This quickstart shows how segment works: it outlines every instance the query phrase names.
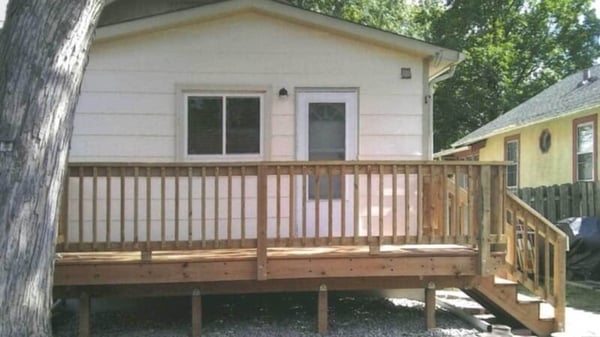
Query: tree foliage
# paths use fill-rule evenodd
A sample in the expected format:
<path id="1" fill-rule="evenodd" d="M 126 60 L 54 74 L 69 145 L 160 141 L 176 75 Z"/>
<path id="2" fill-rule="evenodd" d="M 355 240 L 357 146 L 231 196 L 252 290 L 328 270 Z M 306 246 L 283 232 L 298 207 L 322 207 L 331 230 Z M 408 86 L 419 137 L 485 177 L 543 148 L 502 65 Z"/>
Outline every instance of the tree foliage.
<path id="1" fill-rule="evenodd" d="M 561 78 L 577 70 L 589 67 L 600 54 L 598 39 L 600 32 L 600 22 L 591 7 L 591 0 L 493 0 L 489 1 L 467 0 L 448 1 L 447 10 L 424 14 L 419 20 L 431 22 L 426 39 L 436 44 L 463 51 L 467 54 L 467 58 L 457 70 L 453 78 L 441 83 L 437 89 L 434 110 L 434 122 L 436 149 L 444 148 L 463 136 L 538 93 Z"/>
<path id="2" fill-rule="evenodd" d="M 394 0 L 289 0 L 295 5 L 421 39 L 449 48 L 465 52 L 467 58 L 458 68 L 453 78 L 440 83 L 436 89 L 434 112 L 435 150 L 447 147 L 458 139 L 536 94 L 559 79 L 575 71 L 589 67 L 600 55 L 598 39 L 600 32 L 600 23 L 591 6 L 591 0 L 424 0 L 415 1 Z"/>

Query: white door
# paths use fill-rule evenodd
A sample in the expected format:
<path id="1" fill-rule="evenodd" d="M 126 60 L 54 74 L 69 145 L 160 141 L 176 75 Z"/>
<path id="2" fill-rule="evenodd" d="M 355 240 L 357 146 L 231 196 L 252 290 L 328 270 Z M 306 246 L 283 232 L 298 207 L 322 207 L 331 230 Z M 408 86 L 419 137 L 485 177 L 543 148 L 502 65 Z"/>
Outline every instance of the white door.
<path id="1" fill-rule="evenodd" d="M 298 160 L 319 161 L 357 160 L 357 91 L 347 91 L 331 92 L 319 91 L 317 92 L 298 92 L 296 98 L 297 134 L 296 151 Z M 345 203 L 345 234 L 350 237 L 353 233 L 352 200 L 352 177 L 348 176 L 344 178 L 345 185 L 339 176 L 333 176 L 331 180 L 333 194 L 330 217 L 329 192 L 329 183 L 327 175 L 321 175 L 319 179 L 318 189 L 315 177 L 307 178 L 308 192 L 304 201 L 302 190 L 302 179 L 297 180 L 297 196 L 298 204 L 296 213 L 297 225 L 297 235 L 311 237 L 329 237 L 329 219 L 332 219 L 332 237 L 339 237 L 342 232 L 342 202 Z M 343 194 L 340 190 L 345 186 L 345 200 L 341 200 Z M 303 233 L 304 221 L 306 221 L 306 233 Z M 305 204 L 306 212 L 302 211 Z"/>

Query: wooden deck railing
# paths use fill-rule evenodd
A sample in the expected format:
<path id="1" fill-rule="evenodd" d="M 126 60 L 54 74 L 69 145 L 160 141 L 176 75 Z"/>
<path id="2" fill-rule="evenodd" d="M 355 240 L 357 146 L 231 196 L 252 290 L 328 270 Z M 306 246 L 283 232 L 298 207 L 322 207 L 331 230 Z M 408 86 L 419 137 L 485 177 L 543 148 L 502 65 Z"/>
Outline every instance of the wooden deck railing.
<path id="1" fill-rule="evenodd" d="M 298 246 L 416 244 L 442 243 L 481 246 L 488 252 L 491 244 L 503 241 L 502 201 L 504 165 L 497 163 L 455 162 L 274 162 L 218 164 L 192 163 L 70 163 L 63 199 L 57 251 L 173 250 L 178 249 L 249 248 Z"/>
<path id="2" fill-rule="evenodd" d="M 562 231 L 517 197 L 508 192 L 505 199 L 506 211 L 507 256 L 506 260 L 509 267 L 508 272 L 509 278 L 520 283 L 532 292 L 554 306 L 554 313 L 557 324 L 556 331 L 564 331 L 566 296 L 565 292 L 566 276 L 566 257 L 565 252 L 568 246 L 568 238 Z"/>

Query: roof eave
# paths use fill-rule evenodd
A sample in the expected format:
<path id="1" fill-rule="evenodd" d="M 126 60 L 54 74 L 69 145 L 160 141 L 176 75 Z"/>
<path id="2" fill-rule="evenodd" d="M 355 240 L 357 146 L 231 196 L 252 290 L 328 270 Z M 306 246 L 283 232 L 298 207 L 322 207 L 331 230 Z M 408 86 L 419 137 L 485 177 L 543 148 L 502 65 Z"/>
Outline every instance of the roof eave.
<path id="1" fill-rule="evenodd" d="M 527 123 L 516 125 L 515 124 L 504 127 L 485 134 L 481 136 L 463 141 L 458 141 L 450 145 L 454 148 L 458 147 L 467 146 L 480 141 L 502 134 L 515 131 L 532 125 L 566 117 L 580 113 L 585 113 L 600 108 L 600 104 L 598 105 L 594 105 L 571 110 L 568 111 L 555 116 L 533 120 Z M 468 137 L 463 137 L 463 139 Z"/>

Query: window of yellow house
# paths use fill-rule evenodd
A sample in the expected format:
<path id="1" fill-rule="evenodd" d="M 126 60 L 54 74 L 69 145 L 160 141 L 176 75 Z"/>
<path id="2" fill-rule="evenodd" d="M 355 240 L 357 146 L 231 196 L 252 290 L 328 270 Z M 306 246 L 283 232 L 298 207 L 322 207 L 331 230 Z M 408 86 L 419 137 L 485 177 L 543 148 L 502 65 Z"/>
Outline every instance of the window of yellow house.
<path id="1" fill-rule="evenodd" d="M 519 144 L 520 138 L 518 134 L 514 136 L 506 137 L 505 140 L 504 153 L 505 151 L 505 160 L 509 163 L 506 169 L 506 184 L 509 189 L 517 189 L 519 186 L 519 172 L 520 150 Z"/>
<path id="2" fill-rule="evenodd" d="M 596 126 L 597 116 L 593 115 L 573 120 L 573 133 L 574 137 L 573 142 L 573 163 L 574 181 L 591 181 L 595 180 L 596 176 L 597 148 Z"/>

